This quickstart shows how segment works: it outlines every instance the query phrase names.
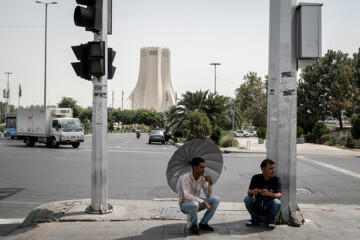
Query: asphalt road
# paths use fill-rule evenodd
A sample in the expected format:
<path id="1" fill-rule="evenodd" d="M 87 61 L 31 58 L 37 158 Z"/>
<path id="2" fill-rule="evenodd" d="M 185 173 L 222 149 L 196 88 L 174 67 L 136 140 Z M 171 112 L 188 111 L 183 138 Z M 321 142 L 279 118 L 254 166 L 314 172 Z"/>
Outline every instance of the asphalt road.
<path id="1" fill-rule="evenodd" d="M 6 219 L 23 219 L 35 207 L 44 203 L 65 200 L 90 198 L 91 136 L 87 136 L 83 144 L 78 149 L 74 149 L 70 146 L 61 146 L 57 149 L 46 148 L 45 145 L 36 145 L 32 148 L 26 148 L 24 143 L 6 138 L 0 138 L 0 223 Z M 177 198 L 176 194 L 168 187 L 165 174 L 167 163 L 176 149 L 173 145 L 147 144 L 148 136 L 143 133 L 140 139 L 136 139 L 135 134 L 122 134 L 120 135 L 109 135 L 108 140 L 109 170 L 109 199 L 136 199 Z M 318 204 L 325 203 L 358 204 L 360 199 L 359 191 L 360 187 L 360 177 L 348 173 L 360 174 L 360 158 L 346 155 L 329 155 L 325 152 L 322 154 L 298 156 L 297 173 L 297 187 L 311 192 L 297 194 L 297 202 L 302 203 L 313 203 Z M 256 173 L 260 173 L 260 163 L 264 158 L 265 154 L 238 153 L 240 154 L 224 154 L 224 169 L 220 178 L 215 186 L 215 193 L 224 201 L 242 201 L 245 196 L 251 176 Z M 319 163 L 326 163 L 330 166 L 319 165 Z M 339 169 L 334 169 L 328 167 L 333 166 Z"/>

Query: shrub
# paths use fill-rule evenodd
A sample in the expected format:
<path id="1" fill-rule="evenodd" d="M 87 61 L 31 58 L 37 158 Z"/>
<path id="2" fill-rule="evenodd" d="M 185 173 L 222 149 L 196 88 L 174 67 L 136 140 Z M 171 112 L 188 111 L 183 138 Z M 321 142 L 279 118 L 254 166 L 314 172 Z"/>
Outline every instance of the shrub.
<path id="1" fill-rule="evenodd" d="M 348 136 L 346 135 L 342 135 L 340 136 L 339 136 L 336 143 L 339 145 L 344 145 L 348 142 L 347 141 Z"/>
<path id="2" fill-rule="evenodd" d="M 309 134 L 305 135 L 305 141 L 308 143 L 315 143 L 316 142 L 316 138 L 314 134 L 312 133 L 307 133 Z"/>
<path id="3" fill-rule="evenodd" d="M 266 128 L 262 127 L 261 127 L 257 129 L 257 134 L 258 138 L 261 138 L 265 139 L 266 137 Z"/>
<path id="4" fill-rule="evenodd" d="M 179 138 L 183 137 L 183 133 L 181 131 L 177 130 L 173 132 L 173 136 L 177 138 Z"/>
<path id="5" fill-rule="evenodd" d="M 351 119 L 351 126 L 352 124 L 351 134 L 354 139 L 360 139 L 360 115 L 353 115 L 353 117 Z"/>
<path id="6" fill-rule="evenodd" d="M 4 133 L 5 131 L 5 123 L 1 123 L 0 126 L 0 132 Z"/>
<path id="7" fill-rule="evenodd" d="M 222 147 L 226 148 L 227 147 L 232 147 L 232 137 L 226 134 L 225 134 L 220 138 L 219 142 L 219 146 Z M 238 147 L 239 144 L 237 140 L 235 138 L 234 141 L 234 146 L 237 147 Z"/>
<path id="8" fill-rule="evenodd" d="M 211 139 L 217 144 L 219 144 L 220 136 L 221 138 L 222 131 L 221 127 L 218 126 L 214 128 L 211 135 Z"/>
<path id="9" fill-rule="evenodd" d="M 297 126 L 297 138 L 300 138 L 303 134 L 304 130 L 299 126 Z"/>
<path id="10" fill-rule="evenodd" d="M 320 140 L 321 136 L 325 134 L 329 134 L 330 132 L 330 128 L 329 130 L 323 122 L 316 122 L 314 127 L 312 131 L 316 138 L 316 140 L 317 144 Z"/>
<path id="11" fill-rule="evenodd" d="M 331 141 L 333 144 L 334 145 L 336 141 L 336 138 L 331 134 L 325 134 L 323 135 L 322 135 L 319 141 L 320 144 L 327 144 Z"/>
<path id="12" fill-rule="evenodd" d="M 190 138 L 188 139 L 202 138 L 209 135 L 211 132 L 211 125 L 210 121 L 208 117 L 205 113 L 201 112 L 193 111 L 194 112 L 189 112 L 186 117 L 181 126 L 189 132 L 185 135 Z"/>
<path id="13" fill-rule="evenodd" d="M 353 142 L 353 138 L 352 137 L 348 137 L 347 139 L 347 143 L 346 143 L 345 147 L 350 148 L 354 148 L 355 146 Z"/>

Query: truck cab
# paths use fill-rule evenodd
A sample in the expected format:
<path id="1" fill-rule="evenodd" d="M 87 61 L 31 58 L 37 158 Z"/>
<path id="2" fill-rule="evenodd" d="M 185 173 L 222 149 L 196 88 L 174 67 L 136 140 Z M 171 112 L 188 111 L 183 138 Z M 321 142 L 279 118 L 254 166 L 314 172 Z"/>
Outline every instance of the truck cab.
<path id="1" fill-rule="evenodd" d="M 5 129 L 5 134 L 4 132 L 5 137 L 6 137 L 10 136 L 13 140 L 16 136 L 17 138 L 16 129 L 16 113 L 9 113 L 11 114 L 7 114 L 5 122 L 6 122 Z"/>
<path id="2" fill-rule="evenodd" d="M 65 145 L 70 144 L 75 148 L 79 147 L 80 143 L 80 142 L 84 142 L 84 132 L 82 124 L 80 120 L 76 118 L 53 118 L 52 121 L 50 134 L 56 141 L 56 143 L 51 143 L 52 146 L 57 145 L 55 146 L 61 145 Z"/>

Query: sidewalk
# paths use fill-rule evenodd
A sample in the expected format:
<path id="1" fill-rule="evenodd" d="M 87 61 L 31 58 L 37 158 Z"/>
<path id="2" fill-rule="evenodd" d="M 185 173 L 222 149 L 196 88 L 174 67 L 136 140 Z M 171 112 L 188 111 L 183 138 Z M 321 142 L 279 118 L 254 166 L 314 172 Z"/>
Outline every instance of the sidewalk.
<path id="1" fill-rule="evenodd" d="M 3 239 L 5 240 L 32 239 L 66 240 L 71 239 L 144 239 L 148 240 L 155 239 L 358 239 L 360 235 L 360 205 L 325 205 L 301 204 L 299 205 L 306 222 L 300 227 L 293 227 L 286 225 L 278 225 L 276 229 L 272 231 L 266 229 L 264 225 L 253 227 L 246 227 L 245 224 L 249 217 L 243 203 L 235 202 L 221 202 L 217 211 L 210 223 L 216 230 L 212 233 L 203 232 L 199 235 L 193 235 L 186 230 L 186 216 L 179 211 L 177 201 L 173 200 L 157 201 L 123 200 L 109 200 L 115 210 L 111 213 L 102 215 L 85 213 L 85 208 L 89 205 L 89 200 L 72 200 L 74 201 L 58 202 L 44 205 L 30 213 L 28 218 L 24 222 L 23 227 L 15 230 Z M 204 212 L 200 212 L 199 217 L 203 215 Z"/>

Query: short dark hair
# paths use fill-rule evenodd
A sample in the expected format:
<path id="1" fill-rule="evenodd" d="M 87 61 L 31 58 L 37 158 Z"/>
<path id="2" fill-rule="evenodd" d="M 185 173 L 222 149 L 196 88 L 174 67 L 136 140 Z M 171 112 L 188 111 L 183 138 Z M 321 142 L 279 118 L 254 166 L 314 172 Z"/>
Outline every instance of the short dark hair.
<path id="1" fill-rule="evenodd" d="M 273 165 L 276 163 L 270 159 L 266 159 L 262 161 L 261 166 L 260 164 L 261 169 L 264 168 L 266 168 L 268 164 L 269 165 Z"/>
<path id="2" fill-rule="evenodd" d="M 196 157 L 192 159 L 190 163 L 192 167 L 193 166 L 197 166 L 195 167 L 199 166 L 200 162 L 201 163 L 206 161 L 202 158 L 200 157 Z"/>

